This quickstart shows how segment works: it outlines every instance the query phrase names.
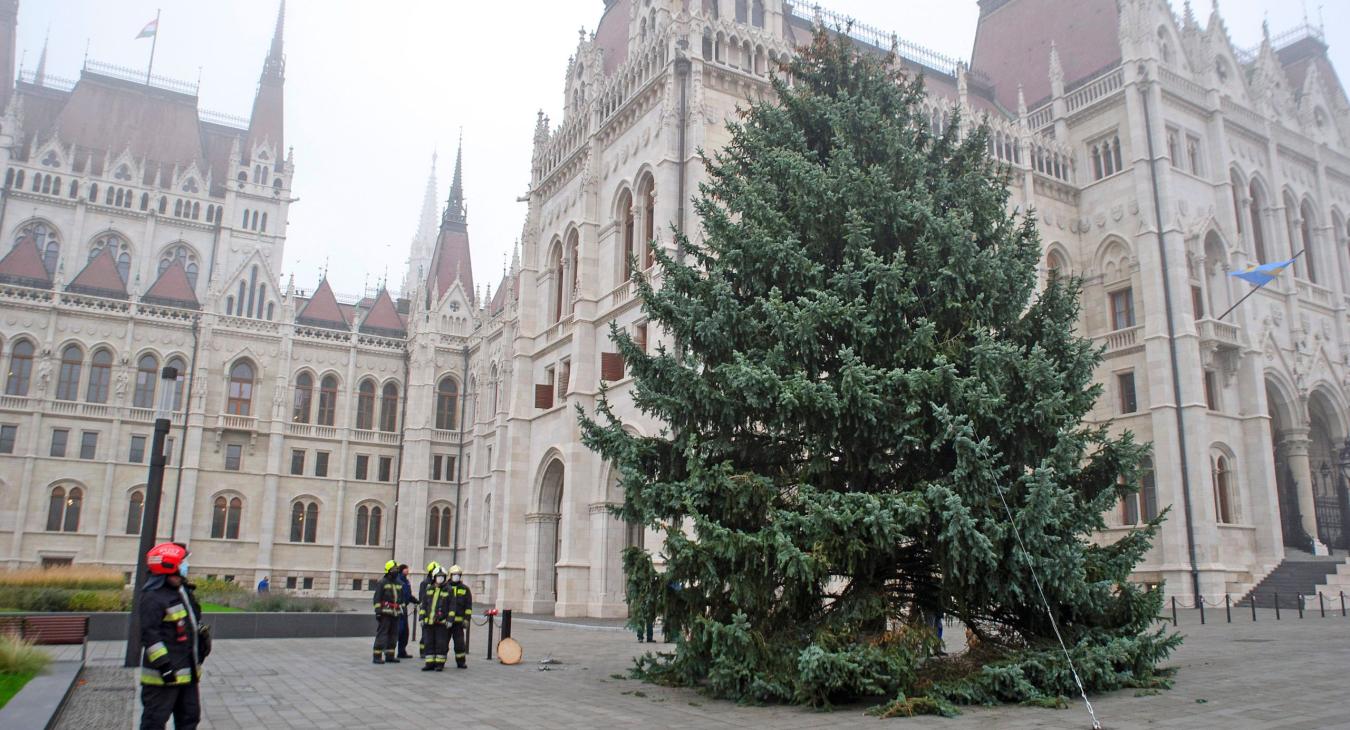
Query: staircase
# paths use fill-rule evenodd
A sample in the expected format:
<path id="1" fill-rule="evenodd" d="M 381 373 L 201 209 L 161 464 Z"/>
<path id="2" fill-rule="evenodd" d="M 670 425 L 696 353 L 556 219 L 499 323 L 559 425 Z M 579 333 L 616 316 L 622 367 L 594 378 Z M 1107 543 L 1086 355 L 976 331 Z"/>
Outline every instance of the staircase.
<path id="1" fill-rule="evenodd" d="M 1281 608 L 1295 608 L 1298 595 L 1315 596 L 1318 590 L 1329 596 L 1337 595 L 1337 591 L 1344 590 L 1350 595 L 1350 564 L 1345 556 L 1317 556 L 1287 547 L 1286 558 L 1246 595 L 1236 602 L 1245 605 L 1251 596 L 1255 597 L 1256 606 L 1262 608 L 1275 608 L 1275 594 L 1279 594 Z"/>

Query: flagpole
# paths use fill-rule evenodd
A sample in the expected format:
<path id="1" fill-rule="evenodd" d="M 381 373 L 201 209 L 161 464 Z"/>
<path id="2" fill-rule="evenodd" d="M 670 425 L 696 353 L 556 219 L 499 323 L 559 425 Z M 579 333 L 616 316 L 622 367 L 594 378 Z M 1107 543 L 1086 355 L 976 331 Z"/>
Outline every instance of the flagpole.
<path id="1" fill-rule="evenodd" d="M 1215 318 L 1217 320 L 1221 320 L 1230 313 L 1234 311 L 1238 306 L 1266 285 L 1264 284 L 1255 287 L 1236 302 L 1229 308 Z M 1291 262 L 1297 259 L 1307 249 L 1300 249 L 1290 260 Z"/>
<path id="2" fill-rule="evenodd" d="M 146 85 L 150 87 L 151 81 L 151 74 L 153 66 L 153 62 L 158 35 L 158 22 L 160 18 L 160 9 L 157 9 L 155 24 L 155 31 L 152 37 L 152 47 L 150 55 L 146 78 Z"/>

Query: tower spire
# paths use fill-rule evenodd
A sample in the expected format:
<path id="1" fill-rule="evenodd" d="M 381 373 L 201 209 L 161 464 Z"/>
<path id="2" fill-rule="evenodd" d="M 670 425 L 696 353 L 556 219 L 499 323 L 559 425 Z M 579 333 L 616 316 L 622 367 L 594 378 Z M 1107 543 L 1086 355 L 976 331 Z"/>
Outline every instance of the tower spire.
<path id="1" fill-rule="evenodd" d="M 410 292 L 420 284 L 423 272 L 428 271 L 438 237 L 437 209 L 438 183 L 436 170 L 438 157 L 437 152 L 433 153 L 416 234 L 411 244 L 407 271 L 403 286 L 403 292 Z"/>
<path id="2" fill-rule="evenodd" d="M 466 211 L 464 205 L 462 177 L 462 130 L 461 130 L 457 149 L 456 160 L 447 204 L 442 223 L 449 223 L 466 224 Z"/>
<path id="3" fill-rule="evenodd" d="M 261 73 L 249 126 L 249 148 L 245 153 L 251 155 L 258 144 L 268 141 L 275 146 L 276 157 L 280 159 L 285 153 L 283 141 L 284 99 L 283 95 L 285 62 L 283 47 L 285 6 L 285 0 L 280 1 L 273 39 Z"/>
<path id="4" fill-rule="evenodd" d="M 46 64 L 50 30 L 48 30 L 48 35 L 44 39 L 44 43 L 35 72 L 34 85 L 41 86 L 44 84 L 45 76 L 45 66 Z"/>

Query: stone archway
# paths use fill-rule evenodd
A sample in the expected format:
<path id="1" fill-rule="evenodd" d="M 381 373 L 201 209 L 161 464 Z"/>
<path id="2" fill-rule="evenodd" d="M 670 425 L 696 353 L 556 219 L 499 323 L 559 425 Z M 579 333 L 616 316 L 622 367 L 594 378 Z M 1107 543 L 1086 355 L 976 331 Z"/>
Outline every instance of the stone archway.
<path id="1" fill-rule="evenodd" d="M 1312 536 L 1315 532 L 1315 522 L 1312 508 L 1311 469 L 1308 451 L 1309 446 L 1308 429 L 1303 428 L 1296 413 L 1294 400 L 1287 395 L 1287 390 L 1271 377 L 1267 377 L 1265 383 L 1271 440 L 1282 536 L 1284 545 L 1292 549 L 1317 552 Z"/>
<path id="2" fill-rule="evenodd" d="M 562 538 L 561 523 L 565 476 L 563 462 L 555 458 L 544 468 L 536 510 L 530 517 L 535 526 L 536 534 L 534 594 L 537 602 L 556 603 L 559 589 L 557 564 L 561 555 L 561 542 Z"/>
<path id="3" fill-rule="evenodd" d="M 1347 540 L 1346 501 L 1344 493 L 1344 479 L 1340 473 L 1339 450 L 1346 434 L 1335 405 L 1325 392 L 1317 390 L 1310 395 L 1308 401 L 1309 430 L 1308 435 L 1308 453 L 1310 466 L 1316 536 L 1321 543 L 1332 549 L 1350 549 L 1350 540 Z"/>

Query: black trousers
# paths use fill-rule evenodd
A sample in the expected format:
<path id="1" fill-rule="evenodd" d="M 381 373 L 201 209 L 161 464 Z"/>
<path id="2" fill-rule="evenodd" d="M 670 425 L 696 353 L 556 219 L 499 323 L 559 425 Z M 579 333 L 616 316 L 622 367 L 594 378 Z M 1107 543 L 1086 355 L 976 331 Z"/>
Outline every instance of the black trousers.
<path id="1" fill-rule="evenodd" d="M 449 627 L 444 624 L 422 624 L 424 648 L 424 654 L 427 665 L 442 665 L 446 663 L 449 649 L 450 633 Z"/>
<path id="2" fill-rule="evenodd" d="M 399 615 L 399 621 L 397 639 L 398 656 L 402 656 L 407 654 L 407 647 L 409 639 L 409 622 L 407 612 L 405 611 Z"/>
<path id="3" fill-rule="evenodd" d="M 142 718 L 140 726 L 141 730 L 163 730 L 171 717 L 177 730 L 194 730 L 198 726 L 201 716 L 198 687 L 196 682 L 187 685 L 165 686 L 142 685 Z"/>
<path id="4" fill-rule="evenodd" d="M 387 658 L 394 656 L 397 643 L 398 615 L 378 614 L 377 619 L 377 627 L 373 647 L 374 654 L 378 656 L 383 655 Z"/>
<path id="5" fill-rule="evenodd" d="M 451 625 L 450 632 L 450 636 L 453 642 L 454 650 L 454 656 L 457 667 L 466 667 L 467 650 L 466 643 L 466 631 L 465 624 L 457 621 Z"/>

